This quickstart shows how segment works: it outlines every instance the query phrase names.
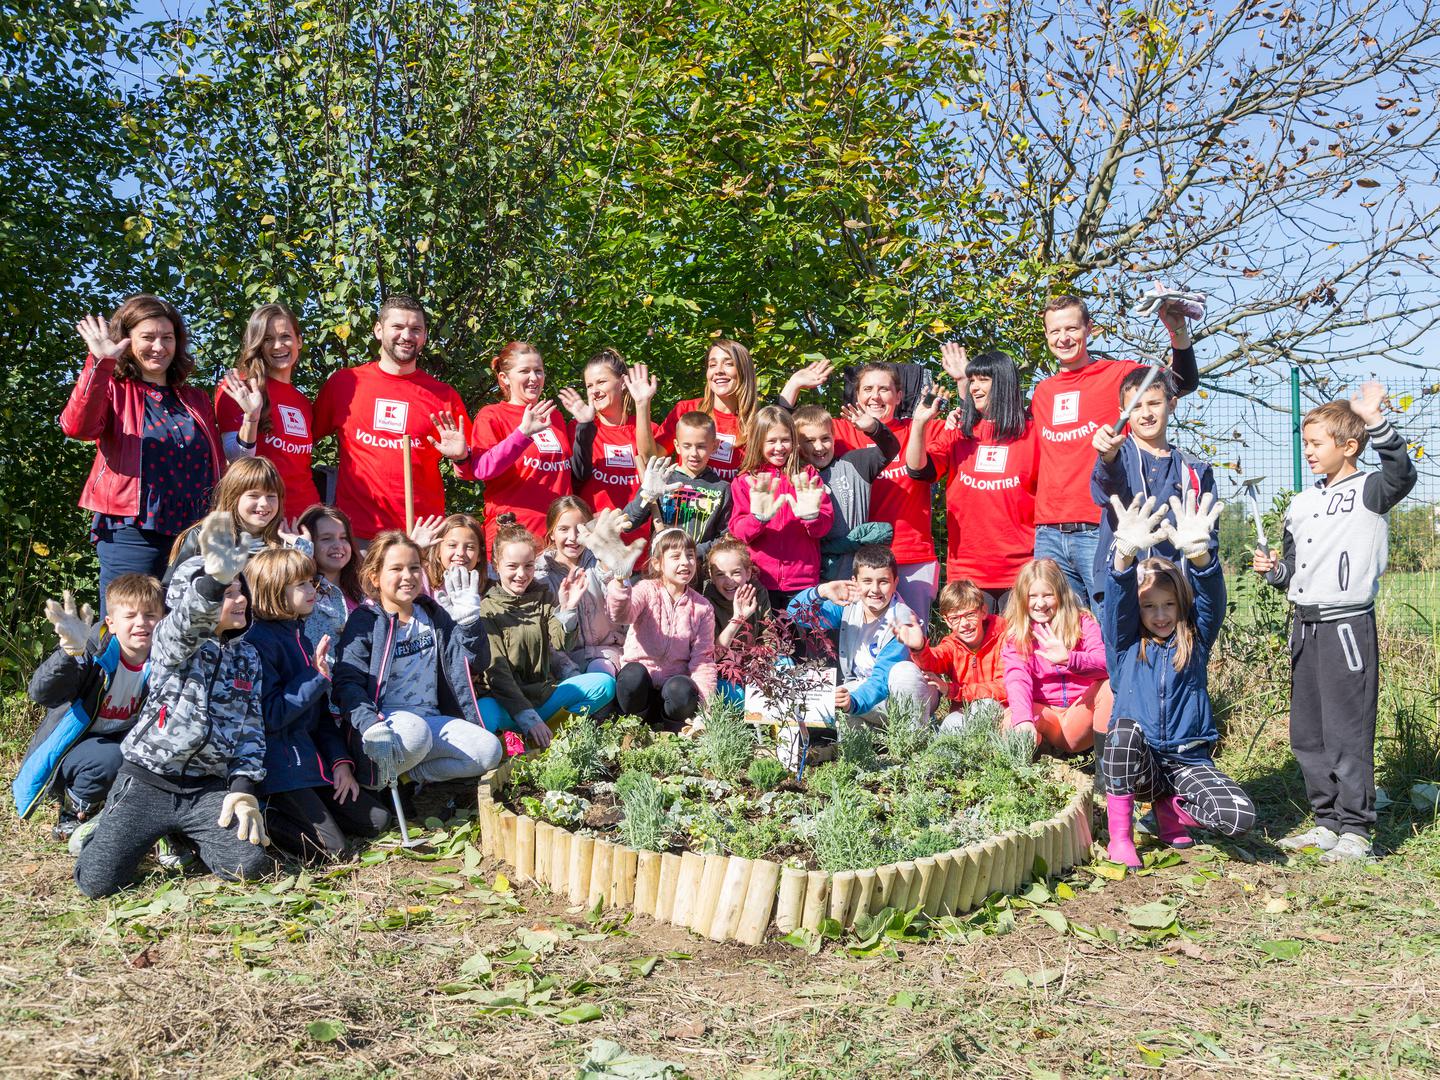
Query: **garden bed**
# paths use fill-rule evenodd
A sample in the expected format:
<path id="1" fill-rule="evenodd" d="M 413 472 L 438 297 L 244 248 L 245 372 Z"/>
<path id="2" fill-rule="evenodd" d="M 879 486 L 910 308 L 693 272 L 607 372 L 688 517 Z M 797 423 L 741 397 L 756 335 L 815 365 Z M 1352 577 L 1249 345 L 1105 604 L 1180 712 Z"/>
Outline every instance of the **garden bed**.
<path id="1" fill-rule="evenodd" d="M 511 761 L 480 785 L 482 848 L 511 865 L 518 880 L 536 880 L 580 905 L 628 908 L 720 940 L 760 943 L 771 924 L 783 934 L 802 926 L 818 931 L 823 918 L 851 927 L 857 917 L 890 908 L 942 915 L 966 913 L 992 893 L 1017 891 L 1035 873 L 1054 874 L 1084 859 L 1090 845 L 1088 784 L 1056 761 L 1029 762 L 1029 748 L 1000 732 L 993 703 L 980 704 L 961 733 L 937 735 L 902 708 L 891 709 L 880 729 L 845 728 L 846 736 L 828 750 L 835 760 L 809 765 L 793 777 L 776 758 L 773 747 L 732 708 L 717 705 L 698 736 L 656 735 L 632 717 L 607 722 L 571 721 L 547 752 Z"/>

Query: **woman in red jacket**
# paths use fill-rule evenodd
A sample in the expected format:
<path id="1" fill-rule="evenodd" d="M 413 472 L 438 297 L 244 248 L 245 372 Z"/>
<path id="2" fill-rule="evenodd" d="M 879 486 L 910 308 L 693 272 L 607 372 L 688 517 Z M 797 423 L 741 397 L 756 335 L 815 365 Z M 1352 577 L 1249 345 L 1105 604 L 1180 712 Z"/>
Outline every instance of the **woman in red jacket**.
<path id="1" fill-rule="evenodd" d="M 91 314 L 75 327 L 89 349 L 85 364 L 59 420 L 68 437 L 96 442 L 97 452 L 79 504 L 94 513 L 92 535 L 100 565 L 99 593 L 102 599 L 111 580 L 123 573 L 163 574 L 175 536 L 204 515 L 211 489 L 225 469 L 222 447 L 209 395 L 186 382 L 194 367 L 183 320 L 174 306 L 148 294 L 129 297 L 107 323 Z"/>

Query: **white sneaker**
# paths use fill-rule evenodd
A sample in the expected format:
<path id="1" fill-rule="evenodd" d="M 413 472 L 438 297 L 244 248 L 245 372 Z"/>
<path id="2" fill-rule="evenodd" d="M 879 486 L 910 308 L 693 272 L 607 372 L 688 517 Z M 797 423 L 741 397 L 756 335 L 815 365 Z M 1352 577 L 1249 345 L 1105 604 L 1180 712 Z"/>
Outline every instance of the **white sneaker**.
<path id="1" fill-rule="evenodd" d="M 1278 847 L 1289 850 L 1297 850 L 1313 847 L 1327 853 L 1336 846 L 1340 838 L 1335 832 L 1326 827 L 1318 825 L 1305 832 L 1276 841 Z"/>
<path id="2" fill-rule="evenodd" d="M 1355 861 L 1362 861 L 1373 857 L 1372 846 L 1369 837 L 1352 833 L 1346 833 L 1341 835 L 1335 845 L 1321 855 L 1321 860 L 1328 863 Z"/>

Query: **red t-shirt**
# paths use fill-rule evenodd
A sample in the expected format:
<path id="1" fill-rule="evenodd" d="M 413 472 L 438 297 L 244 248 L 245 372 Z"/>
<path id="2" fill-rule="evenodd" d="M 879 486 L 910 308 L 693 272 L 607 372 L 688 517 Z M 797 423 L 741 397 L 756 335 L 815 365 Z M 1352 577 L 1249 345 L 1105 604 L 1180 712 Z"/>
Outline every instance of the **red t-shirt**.
<path id="1" fill-rule="evenodd" d="M 498 526 L 496 520 L 501 513 L 512 512 L 519 523 L 543 542 L 547 512 L 553 500 L 572 493 L 571 433 L 556 410 L 549 427 L 536 433 L 516 464 L 503 473 L 484 481 L 486 548 L 491 549 Z M 518 430 L 525 406 L 502 402 L 485 406 L 477 412 L 472 430 L 471 447 L 484 453 Z"/>
<path id="2" fill-rule="evenodd" d="M 1035 517 L 1036 525 L 1082 522 L 1099 523 L 1104 512 L 1091 497 L 1090 479 L 1097 455 L 1092 446 L 1093 435 L 1102 425 L 1115 423 L 1120 413 L 1119 386 L 1126 376 L 1143 365 L 1130 361 L 1098 359 L 1076 371 L 1063 370 L 1037 383 L 1032 393 L 1032 421 L 1037 430 L 1037 470 Z"/>
<path id="3" fill-rule="evenodd" d="M 321 501 L 311 473 L 313 442 L 313 412 L 310 400 L 291 384 L 271 380 L 266 387 L 270 403 L 270 431 L 259 433 L 255 455 L 273 462 L 285 486 L 285 497 L 282 515 L 288 519 L 298 518 L 307 508 Z M 215 393 L 217 424 L 222 435 L 238 432 L 243 422 L 243 411 L 221 387 Z"/>
<path id="4" fill-rule="evenodd" d="M 910 419 L 892 419 L 887 425 L 900 443 L 900 450 L 896 458 L 874 481 L 871 488 L 870 518 L 874 521 L 891 523 L 894 528 L 894 538 L 891 546 L 898 564 L 905 565 L 930 562 L 936 559 L 931 515 L 932 485 L 909 477 L 904 463 L 911 430 Z M 847 420 L 839 418 L 833 421 L 836 456 L 873 444 L 872 440 Z M 936 457 L 938 433 L 932 428 L 927 443 L 927 452 Z"/>
<path id="5" fill-rule="evenodd" d="M 939 452 L 930 450 L 938 475 L 951 475 L 946 494 L 947 518 L 947 582 L 965 578 L 986 589 L 1006 589 L 1012 587 L 1021 567 L 1032 557 L 1034 546 L 1034 494 L 1037 475 L 1036 465 L 1035 424 L 1028 424 L 1020 437 L 1006 443 L 994 439 L 991 422 L 983 419 L 976 424 L 973 438 L 966 439 L 958 429 L 943 429 Z"/>
<path id="6" fill-rule="evenodd" d="M 430 414 L 450 411 L 460 423 L 469 421 L 461 396 L 449 385 L 418 369 L 405 376 L 383 372 L 377 361 L 335 372 L 324 384 L 315 402 L 315 439 L 338 434 L 339 464 L 336 505 L 350 517 L 355 536 L 368 540 L 384 529 L 404 528 L 403 436 L 411 436 L 413 506 L 415 517 L 445 514 L 445 498 L 440 469 L 441 455 L 426 439 L 436 435 Z"/>
<path id="7" fill-rule="evenodd" d="M 609 425 L 597 416 L 591 459 L 591 476 L 578 487 L 577 494 L 596 512 L 608 508 L 623 509 L 638 493 L 641 481 L 636 442 L 636 422 L 632 416 L 621 425 Z M 637 529 L 624 534 L 625 542 L 650 534 L 650 523 L 647 517 Z M 660 428 L 652 422 L 651 426 L 658 443 L 660 439 Z"/>
<path id="8" fill-rule="evenodd" d="M 740 429 L 737 414 L 714 410 L 711 414 L 716 424 L 717 442 L 708 464 L 722 480 L 731 481 L 739 474 L 744 455 L 743 433 Z M 660 425 L 657 441 L 668 453 L 673 453 L 676 430 L 680 417 L 689 412 L 700 411 L 701 398 L 681 400 L 673 407 Z"/>

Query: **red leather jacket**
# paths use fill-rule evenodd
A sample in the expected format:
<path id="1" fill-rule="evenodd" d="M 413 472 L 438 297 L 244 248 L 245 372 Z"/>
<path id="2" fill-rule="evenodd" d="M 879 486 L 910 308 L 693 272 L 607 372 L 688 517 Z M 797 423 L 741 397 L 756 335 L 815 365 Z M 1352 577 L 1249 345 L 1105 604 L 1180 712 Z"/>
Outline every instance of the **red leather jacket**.
<path id="1" fill-rule="evenodd" d="M 145 411 L 143 382 L 114 378 L 115 358 L 100 359 L 88 354 L 80 376 L 58 421 L 66 437 L 97 442 L 97 454 L 79 501 L 81 507 L 104 515 L 135 516 L 139 514 L 142 433 Z M 225 460 L 210 398 L 202 389 L 184 384 L 174 387 L 177 397 L 209 440 L 216 481 L 223 473 Z"/>

